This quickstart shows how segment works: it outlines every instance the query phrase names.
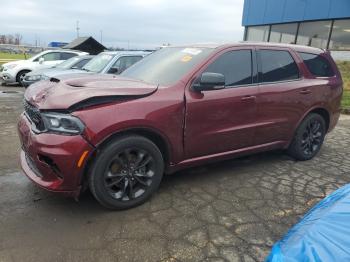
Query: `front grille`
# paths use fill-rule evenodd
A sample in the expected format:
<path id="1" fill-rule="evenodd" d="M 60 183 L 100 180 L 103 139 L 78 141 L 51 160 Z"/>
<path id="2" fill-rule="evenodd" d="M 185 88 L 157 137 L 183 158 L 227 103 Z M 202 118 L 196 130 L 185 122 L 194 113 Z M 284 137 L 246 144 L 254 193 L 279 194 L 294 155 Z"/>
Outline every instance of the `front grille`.
<path id="1" fill-rule="evenodd" d="M 40 113 L 39 109 L 29 103 L 24 99 L 23 102 L 24 109 L 25 113 L 29 119 L 34 125 L 37 130 L 39 131 L 43 131 L 45 128 L 43 120 Z"/>

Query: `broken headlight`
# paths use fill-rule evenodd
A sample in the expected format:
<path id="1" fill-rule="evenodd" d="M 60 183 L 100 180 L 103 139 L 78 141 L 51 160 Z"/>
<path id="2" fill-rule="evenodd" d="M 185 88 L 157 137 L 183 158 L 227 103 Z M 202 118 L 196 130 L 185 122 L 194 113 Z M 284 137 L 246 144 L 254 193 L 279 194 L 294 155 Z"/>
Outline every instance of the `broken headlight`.
<path id="1" fill-rule="evenodd" d="M 84 130 L 85 126 L 84 125 L 80 119 L 74 116 L 68 114 L 56 113 L 41 113 L 41 116 L 43 120 L 45 126 L 45 130 L 48 132 L 58 133 L 62 134 L 71 135 L 76 135 L 81 134 Z"/>

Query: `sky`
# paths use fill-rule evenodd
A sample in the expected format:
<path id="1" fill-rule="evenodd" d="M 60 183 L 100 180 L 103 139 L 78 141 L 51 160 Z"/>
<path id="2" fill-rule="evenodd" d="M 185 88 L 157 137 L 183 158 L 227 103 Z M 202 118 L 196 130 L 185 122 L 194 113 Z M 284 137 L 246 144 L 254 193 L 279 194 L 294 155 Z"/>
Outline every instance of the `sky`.
<path id="1" fill-rule="evenodd" d="M 174 45 L 194 43 L 221 43 L 239 41 L 243 38 L 243 28 L 241 24 L 244 0 L 120 0 L 84 0 L 23 0 L 9 1 L 1 0 L 0 35 L 20 33 L 23 37 L 22 43 L 34 44 L 36 40 L 45 45 L 52 41 L 71 42 L 77 35 L 76 24 L 79 20 L 79 36 L 92 36 L 100 40 L 102 30 L 102 42 L 106 47 L 141 48 L 154 48 L 167 43 Z"/>

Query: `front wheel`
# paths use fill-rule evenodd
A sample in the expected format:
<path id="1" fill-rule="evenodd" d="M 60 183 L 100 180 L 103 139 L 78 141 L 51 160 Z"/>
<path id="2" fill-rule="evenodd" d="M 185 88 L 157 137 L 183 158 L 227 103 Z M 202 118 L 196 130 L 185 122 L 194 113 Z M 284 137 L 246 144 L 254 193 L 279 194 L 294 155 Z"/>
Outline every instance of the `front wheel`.
<path id="1" fill-rule="evenodd" d="M 16 77 L 16 82 L 23 86 L 25 85 L 23 85 L 23 81 L 24 79 L 26 74 L 30 72 L 29 70 L 23 70 L 19 72 Z"/>
<path id="2" fill-rule="evenodd" d="M 154 192 L 158 189 L 163 175 L 164 167 L 164 161 L 161 153 L 157 146 L 151 141 L 143 137 L 135 135 L 121 137 L 113 141 L 101 150 L 96 159 L 93 165 L 89 179 L 89 186 L 92 193 L 97 200 L 104 206 L 111 209 L 127 209 L 141 204 L 148 200 Z"/>
<path id="3" fill-rule="evenodd" d="M 319 151 L 324 141 L 325 136 L 326 132 L 326 124 L 324 118 L 320 115 L 315 113 L 311 113 L 304 119 L 296 131 L 295 136 L 288 150 L 289 154 L 296 159 L 303 161 L 312 159 Z"/>

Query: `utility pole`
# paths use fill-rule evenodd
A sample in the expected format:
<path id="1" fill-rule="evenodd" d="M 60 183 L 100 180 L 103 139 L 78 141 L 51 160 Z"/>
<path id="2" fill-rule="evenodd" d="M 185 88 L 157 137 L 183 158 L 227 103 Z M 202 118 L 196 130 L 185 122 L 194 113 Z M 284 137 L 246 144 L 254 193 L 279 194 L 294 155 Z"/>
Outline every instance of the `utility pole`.
<path id="1" fill-rule="evenodd" d="M 77 38 L 79 37 L 79 29 L 80 31 L 79 24 L 79 20 L 77 20 L 76 24 Z"/>

